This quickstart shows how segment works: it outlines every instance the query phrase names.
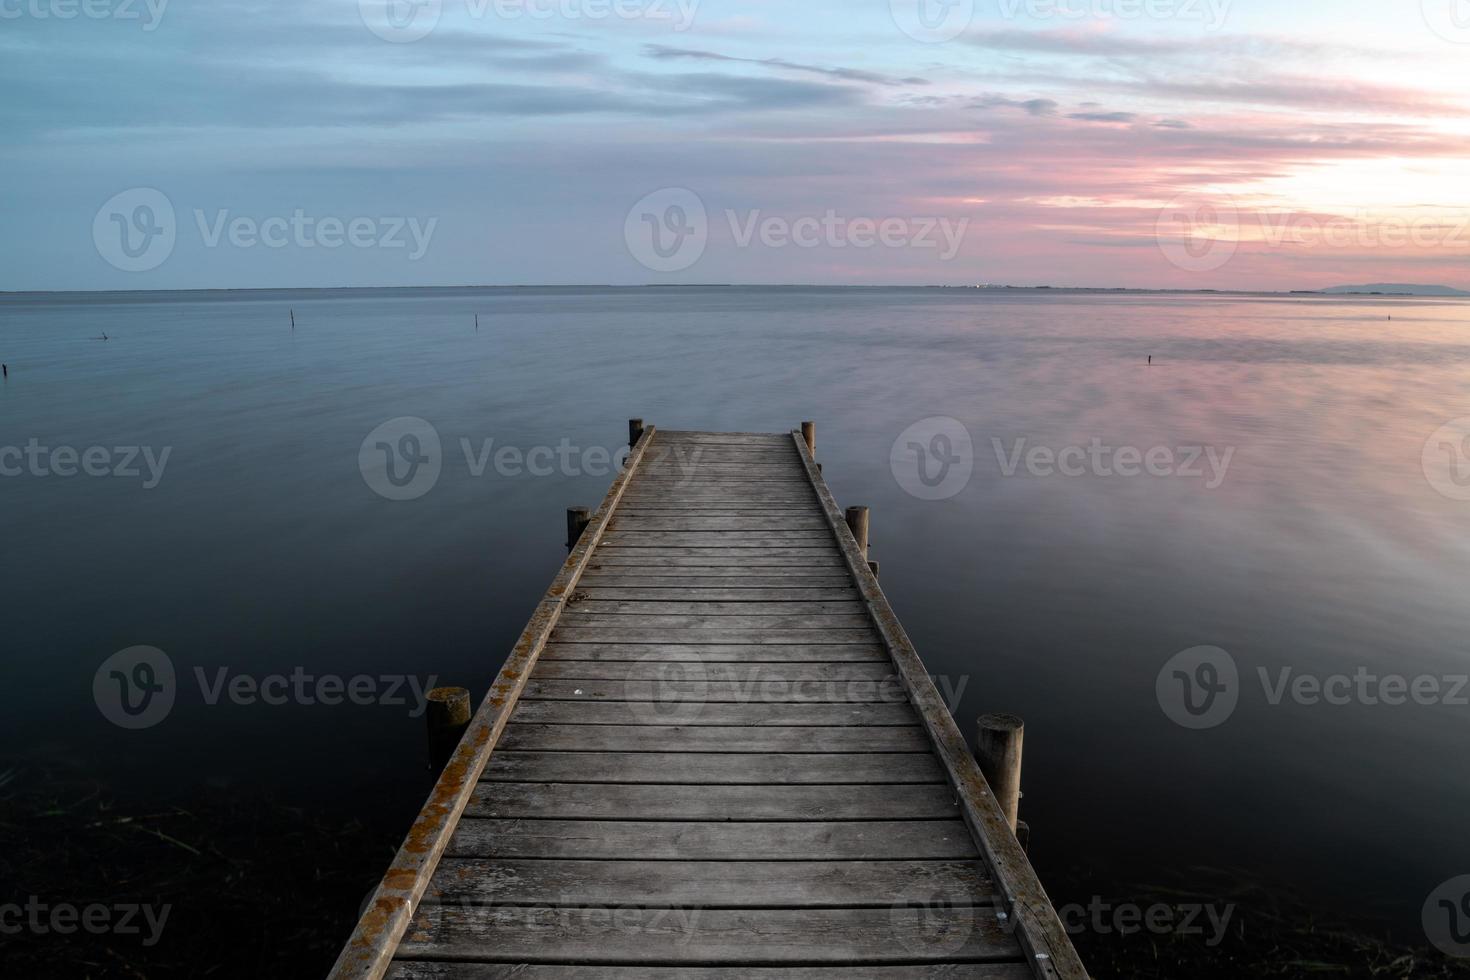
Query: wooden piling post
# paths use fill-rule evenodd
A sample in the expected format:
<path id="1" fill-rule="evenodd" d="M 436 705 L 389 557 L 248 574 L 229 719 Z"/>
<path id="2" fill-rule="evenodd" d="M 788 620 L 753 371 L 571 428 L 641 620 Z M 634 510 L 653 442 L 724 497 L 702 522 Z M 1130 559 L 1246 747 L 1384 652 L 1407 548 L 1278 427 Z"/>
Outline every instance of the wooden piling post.
<path id="1" fill-rule="evenodd" d="M 815 423 L 812 421 L 803 421 L 801 424 L 801 432 L 808 449 L 808 453 L 814 457 L 815 453 Z"/>
<path id="2" fill-rule="evenodd" d="M 472 712 L 470 691 L 457 687 L 439 687 L 428 692 L 426 714 L 429 751 L 432 770 L 436 775 L 441 772 L 453 754 L 471 719 Z"/>
<path id="3" fill-rule="evenodd" d="M 977 719 L 977 761 L 995 798 L 1013 831 L 1017 831 L 1020 796 L 1024 724 L 1021 718 L 1007 714 L 985 714 Z"/>
<path id="4" fill-rule="evenodd" d="M 875 578 L 879 577 L 880 566 L 880 562 L 871 559 L 868 563 L 868 567 Z"/>
<path id="5" fill-rule="evenodd" d="M 575 507 L 567 509 L 567 548 L 574 547 L 590 522 L 591 512 L 589 508 L 583 507 Z"/>
<path id="6" fill-rule="evenodd" d="M 644 431 L 644 423 L 642 419 L 630 419 L 628 424 L 629 426 L 629 444 L 630 448 L 635 447 L 642 436 Z"/>
<path id="7" fill-rule="evenodd" d="M 870 510 L 865 506 L 853 506 L 846 509 L 846 522 L 856 540 L 861 554 L 866 558 L 868 552 L 869 540 Z"/>

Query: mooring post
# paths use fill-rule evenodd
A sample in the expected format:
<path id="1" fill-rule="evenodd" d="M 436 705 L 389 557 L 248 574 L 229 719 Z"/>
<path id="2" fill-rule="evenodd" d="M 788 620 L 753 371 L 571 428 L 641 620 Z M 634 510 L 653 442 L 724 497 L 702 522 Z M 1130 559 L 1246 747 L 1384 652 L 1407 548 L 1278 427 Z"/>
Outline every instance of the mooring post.
<path id="1" fill-rule="evenodd" d="M 857 542 L 861 554 L 866 558 L 868 552 L 870 515 L 869 507 L 863 506 L 853 506 L 846 509 L 846 522 Z"/>
<path id="2" fill-rule="evenodd" d="M 590 522 L 591 512 L 589 508 L 583 507 L 575 507 L 567 509 L 567 548 L 574 547 Z"/>
<path id="3" fill-rule="evenodd" d="M 1018 830 L 1018 815 L 1020 796 L 1024 724 L 1021 718 L 1008 714 L 985 714 L 977 719 L 977 760 L 996 800 L 1014 833 Z"/>
<path id="4" fill-rule="evenodd" d="M 871 572 L 876 579 L 879 575 L 880 567 L 880 562 L 871 559 L 867 564 Z"/>
<path id="5" fill-rule="evenodd" d="M 807 447 L 809 455 L 814 457 L 815 453 L 815 423 L 812 421 L 803 421 L 801 424 L 801 432 Z"/>
<path id="6" fill-rule="evenodd" d="M 642 419 L 630 419 L 628 424 L 629 426 L 629 444 L 630 448 L 636 447 L 644 432 L 644 423 Z"/>
<path id="7" fill-rule="evenodd" d="M 439 687 L 428 692 L 426 716 L 430 761 L 433 772 L 438 775 L 448 762 L 470 722 L 472 713 L 470 692 L 466 689 L 457 687 Z"/>

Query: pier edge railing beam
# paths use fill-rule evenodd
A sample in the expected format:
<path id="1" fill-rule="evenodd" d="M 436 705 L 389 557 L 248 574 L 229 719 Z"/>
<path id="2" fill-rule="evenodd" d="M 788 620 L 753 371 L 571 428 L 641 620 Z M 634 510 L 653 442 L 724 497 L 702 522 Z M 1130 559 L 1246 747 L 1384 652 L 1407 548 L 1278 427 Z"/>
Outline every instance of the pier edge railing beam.
<path id="1" fill-rule="evenodd" d="M 800 426 L 802 436 L 807 446 L 808 453 L 814 457 L 815 455 L 815 423 L 812 421 L 803 421 Z"/>
<path id="2" fill-rule="evenodd" d="M 471 695 L 467 689 L 458 687 L 438 687 L 427 693 L 425 712 L 431 769 L 436 776 L 442 771 L 454 753 L 472 717 Z"/>
<path id="3" fill-rule="evenodd" d="M 868 554 L 869 544 L 870 510 L 867 506 L 854 506 L 846 508 L 845 520 L 857 543 L 860 552 L 865 560 Z"/>
<path id="4" fill-rule="evenodd" d="M 591 512 L 589 508 L 583 507 L 575 507 L 567 509 L 567 547 L 571 548 L 575 546 L 590 522 Z"/>
<path id="5" fill-rule="evenodd" d="M 628 420 L 629 434 L 629 448 L 636 447 L 643 434 L 645 428 L 643 419 L 638 418 Z"/>
<path id="6" fill-rule="evenodd" d="M 982 772 L 997 802 L 1013 832 L 1018 831 L 1018 824 L 1024 732 L 1024 723 L 1020 717 L 1008 714 L 986 714 L 977 718 L 977 740 L 976 757 Z"/>

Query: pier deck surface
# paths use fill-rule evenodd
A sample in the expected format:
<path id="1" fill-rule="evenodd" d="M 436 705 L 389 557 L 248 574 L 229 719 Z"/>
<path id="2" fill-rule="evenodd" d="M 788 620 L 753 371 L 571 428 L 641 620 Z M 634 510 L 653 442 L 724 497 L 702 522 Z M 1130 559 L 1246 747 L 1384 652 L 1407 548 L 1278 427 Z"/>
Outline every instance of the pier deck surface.
<path id="1" fill-rule="evenodd" d="M 837 508 L 799 434 L 678 432 L 648 429 L 544 598 L 339 960 L 333 976 L 433 980 L 525 980 L 795 978 L 1082 978 L 1086 975 L 1052 908 Z"/>

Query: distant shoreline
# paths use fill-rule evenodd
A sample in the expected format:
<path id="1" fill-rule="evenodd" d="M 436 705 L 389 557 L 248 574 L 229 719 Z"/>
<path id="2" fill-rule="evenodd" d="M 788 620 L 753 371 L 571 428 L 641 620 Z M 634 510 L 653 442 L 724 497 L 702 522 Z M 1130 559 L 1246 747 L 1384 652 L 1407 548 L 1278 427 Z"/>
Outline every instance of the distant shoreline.
<path id="1" fill-rule="evenodd" d="M 0 290 L 0 299 L 40 297 L 152 297 L 184 294 L 223 297 L 326 293 L 378 294 L 387 292 L 456 294 L 534 291 L 545 292 L 597 292 L 656 290 L 698 291 L 702 290 L 843 292 L 850 291 L 929 292 L 936 291 L 984 294 L 1018 294 L 1205 296 L 1236 297 L 1418 299 L 1470 299 L 1470 291 L 1425 293 L 1345 290 L 1289 290 L 1166 289 L 1133 287 L 905 285 L 736 284 L 732 283 L 674 284 L 648 284 L 629 285 L 597 284 L 436 285 L 422 286 L 223 287 L 164 289 L 72 290 Z"/>

